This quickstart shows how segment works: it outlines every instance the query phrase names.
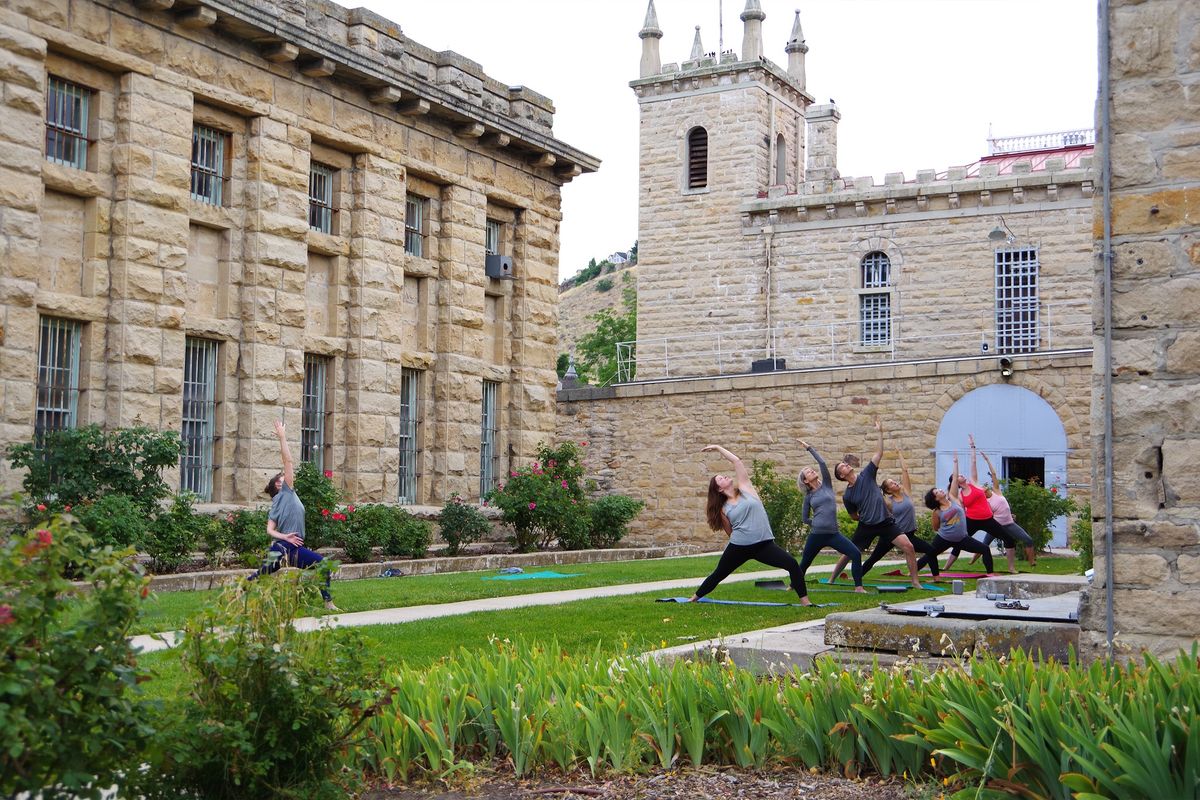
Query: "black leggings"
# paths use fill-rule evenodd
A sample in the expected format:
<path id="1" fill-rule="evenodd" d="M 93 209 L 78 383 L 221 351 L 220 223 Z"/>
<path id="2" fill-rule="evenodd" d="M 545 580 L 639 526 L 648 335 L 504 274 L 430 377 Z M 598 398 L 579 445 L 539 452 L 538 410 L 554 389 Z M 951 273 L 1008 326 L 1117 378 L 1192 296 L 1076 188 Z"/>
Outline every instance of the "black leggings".
<path id="1" fill-rule="evenodd" d="M 988 573 L 993 573 L 993 560 L 989 548 L 979 541 L 969 536 L 957 542 L 951 542 L 937 535 L 932 544 L 932 552 L 922 556 L 918 563 L 918 570 L 927 565 L 936 565 L 938 555 L 952 548 L 960 548 L 967 551 L 980 554 L 983 558 L 985 568 Z"/>
<path id="2" fill-rule="evenodd" d="M 894 538 L 888 538 L 884 536 L 880 536 L 879 540 L 871 554 L 863 565 L 863 572 L 866 573 L 894 547 L 893 542 Z M 905 533 L 913 545 L 915 552 L 927 554 L 932 552 L 932 544 L 916 536 L 916 531 Z M 935 558 L 931 563 L 931 572 L 934 577 L 939 576 L 939 569 Z M 853 541 L 857 545 L 861 547 L 864 545 L 858 545 L 858 534 Z M 870 537 L 866 537 L 866 543 L 870 543 Z"/>
<path id="3" fill-rule="evenodd" d="M 750 545 L 728 544 L 722 554 L 716 568 L 702 583 L 696 591 L 697 597 L 705 597 L 723 580 L 738 568 L 750 560 L 756 560 L 769 566 L 787 570 L 790 576 L 792 587 L 802 599 L 806 596 L 804 577 L 799 564 L 794 557 L 776 543 L 773 538 Z"/>
<path id="4" fill-rule="evenodd" d="M 995 522 L 1000 528 L 999 535 L 990 529 L 976 528 L 976 530 L 988 530 L 983 544 L 990 546 L 996 539 L 1000 539 L 1007 547 L 1014 547 L 1021 546 L 1030 547 L 1034 546 L 1032 538 L 1024 529 L 1015 523 L 1005 525 Z M 959 548 L 956 547 L 952 552 L 956 558 L 959 554 Z M 968 520 L 968 530 L 972 529 Z"/>
<path id="5" fill-rule="evenodd" d="M 825 547 L 830 547 L 846 556 L 850 559 L 852 574 L 856 586 L 862 586 L 862 577 L 864 570 L 861 564 L 861 553 L 858 547 L 840 533 L 810 533 L 807 537 L 800 564 L 802 579 L 800 585 L 804 591 L 800 593 L 803 598 L 807 593 L 804 577 L 809 567 L 821 549 Z"/>

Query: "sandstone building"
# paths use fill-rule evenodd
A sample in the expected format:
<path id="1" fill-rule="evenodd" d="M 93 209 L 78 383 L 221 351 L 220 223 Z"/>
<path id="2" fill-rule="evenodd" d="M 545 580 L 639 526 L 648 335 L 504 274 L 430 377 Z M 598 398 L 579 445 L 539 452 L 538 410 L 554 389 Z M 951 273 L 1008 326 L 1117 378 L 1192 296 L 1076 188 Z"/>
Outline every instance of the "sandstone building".
<path id="1" fill-rule="evenodd" d="M 206 500 L 234 502 L 255 498 L 278 459 L 271 422 L 283 417 L 298 455 L 334 472 L 350 498 L 439 504 L 451 491 L 476 499 L 508 465 L 553 435 L 556 292 L 561 185 L 599 162 L 553 137 L 551 101 L 526 87 L 501 85 L 463 55 L 432 51 L 405 36 L 398 25 L 362 9 L 349 10 L 324 0 L 7 0 L 0 2 L 0 66 L 4 124 L 0 126 L 0 265 L 3 293 L 0 363 L 3 443 L 28 441 L 37 431 L 92 423 L 181 431 L 186 449 L 176 480 Z M 12 489 L 21 481 L 5 467 L 0 482 Z"/>
<path id="2" fill-rule="evenodd" d="M 955 451 L 965 455 L 970 432 L 1007 477 L 1035 478 L 1085 497 L 1090 484 L 1089 393 L 1092 350 L 1093 199 L 1096 179 L 1091 129 L 992 142 L 989 154 L 970 166 L 888 175 L 883 183 L 841 176 L 837 164 L 838 107 L 815 104 L 806 87 L 807 46 L 798 13 L 785 51 L 786 69 L 764 56 L 760 0 L 747 0 L 741 53 L 706 53 L 698 28 L 688 60 L 663 65 L 659 50 L 661 31 L 652 1 L 640 34 L 644 46 L 639 77 L 631 82 L 640 108 L 638 339 L 621 354 L 636 365 L 636 382 L 560 392 L 560 435 L 588 439 L 592 467 L 614 485 L 648 502 L 635 533 L 646 538 L 717 543 L 704 526 L 702 496 L 709 476 L 724 466 L 698 455 L 705 443 L 723 443 L 746 459 L 772 459 L 790 476 L 809 460 L 796 442 L 806 439 L 834 461 L 847 450 L 865 451 L 873 444 L 872 417 L 881 416 L 890 435 L 884 474 L 896 473 L 895 450 L 903 451 L 919 491 L 947 478 Z M 1062 522 L 1055 541 L 1066 544 Z"/>

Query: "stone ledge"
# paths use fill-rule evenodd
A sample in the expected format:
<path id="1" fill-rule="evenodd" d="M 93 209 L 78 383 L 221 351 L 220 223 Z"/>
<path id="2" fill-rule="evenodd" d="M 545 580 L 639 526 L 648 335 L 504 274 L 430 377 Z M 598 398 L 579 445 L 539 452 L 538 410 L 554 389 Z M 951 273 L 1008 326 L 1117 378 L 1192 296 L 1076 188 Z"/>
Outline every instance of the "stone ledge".
<path id="1" fill-rule="evenodd" d="M 976 593 L 977 597 L 985 597 L 990 593 L 1002 593 L 1011 598 L 1024 599 L 1048 597 L 1086 589 L 1091 586 L 1091 582 L 1084 576 L 1068 575 L 1019 575 L 999 577 L 983 578 L 977 582 Z"/>
<path id="2" fill-rule="evenodd" d="M 661 558 L 692 555 L 702 550 L 685 544 L 661 547 L 633 548 L 618 548 L 602 550 L 549 551 L 521 554 L 491 554 L 347 564 L 341 566 L 333 576 L 335 580 L 352 580 L 378 577 L 384 569 L 398 569 L 406 575 L 420 575 L 495 569 L 512 566 L 526 567 L 594 563 Z M 228 585 L 249 575 L 253 570 L 246 568 L 231 570 L 221 570 L 154 576 L 150 577 L 150 589 L 159 592 L 205 590 Z"/>
<path id="3" fill-rule="evenodd" d="M 1041 652 L 1041 658 L 1069 659 L 1072 650 L 1078 650 L 1080 629 L 1077 623 L 1042 622 L 1001 619 L 978 620 L 940 617 L 936 618 L 898 615 L 881 610 L 867 610 L 858 612 L 831 614 L 826 619 L 825 644 L 865 651 L 880 651 L 921 656 L 949 656 L 984 651 L 996 654 L 1006 654 L 1018 648 L 1033 653 Z"/>

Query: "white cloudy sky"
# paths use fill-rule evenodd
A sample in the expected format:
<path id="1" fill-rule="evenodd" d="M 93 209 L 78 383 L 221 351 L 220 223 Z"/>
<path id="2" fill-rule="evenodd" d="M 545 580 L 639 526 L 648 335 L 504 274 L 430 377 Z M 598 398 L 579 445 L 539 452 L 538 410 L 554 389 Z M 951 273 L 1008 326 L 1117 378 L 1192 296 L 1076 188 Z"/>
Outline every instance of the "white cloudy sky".
<path id="1" fill-rule="evenodd" d="M 845 176 L 874 175 L 879 182 L 886 172 L 902 171 L 911 179 L 917 171 L 970 163 L 985 153 L 989 125 L 996 136 L 1068 130 L 1092 125 L 1096 92 L 1097 13 L 1093 0 L 759 0 L 767 16 L 764 25 L 764 55 L 786 66 L 785 45 L 798 7 L 807 44 L 807 88 L 820 104 L 835 98 L 843 116 L 839 129 L 839 168 Z M 556 106 L 555 136 L 603 160 L 599 172 L 577 178 L 564 188 L 560 277 L 572 276 L 592 258 L 627 248 L 637 236 L 637 103 L 628 82 L 637 77 L 646 0 L 359 0 L 338 0 L 347 5 L 363 5 L 399 23 L 407 36 L 436 50 L 454 50 L 480 63 L 489 75 L 511 85 L 523 84 L 553 99 Z M 687 59 L 697 24 L 707 51 L 718 49 L 719 0 L 656 0 L 663 63 Z M 741 51 L 743 0 L 723 0 L 724 46 Z"/>

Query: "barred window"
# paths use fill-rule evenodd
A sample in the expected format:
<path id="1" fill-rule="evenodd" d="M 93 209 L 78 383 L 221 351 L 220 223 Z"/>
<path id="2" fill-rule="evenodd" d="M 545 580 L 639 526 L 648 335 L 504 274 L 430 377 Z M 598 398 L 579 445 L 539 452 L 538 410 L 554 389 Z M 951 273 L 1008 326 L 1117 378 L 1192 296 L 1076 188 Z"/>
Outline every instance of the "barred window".
<path id="1" fill-rule="evenodd" d="M 498 433 L 498 410 L 499 382 L 484 380 L 482 387 L 482 415 L 480 461 L 480 497 L 482 498 L 496 486 L 499 462 Z"/>
<path id="2" fill-rule="evenodd" d="M 43 434 L 50 431 L 76 427 L 80 371 L 80 351 L 82 324 L 78 321 L 43 316 L 40 320 L 35 427 L 35 436 L 39 441 Z"/>
<path id="3" fill-rule="evenodd" d="M 229 136 L 225 132 L 201 125 L 195 125 L 193 129 L 193 137 L 191 163 L 191 195 L 197 201 L 211 205 L 220 206 L 224 203 L 225 184 L 228 179 L 226 158 L 229 145 Z"/>
<path id="4" fill-rule="evenodd" d="M 687 185 L 689 189 L 703 188 L 707 186 L 708 162 L 708 138 L 707 131 L 702 127 L 696 127 L 689 132 L 687 138 Z"/>
<path id="5" fill-rule="evenodd" d="M 413 256 L 424 257 L 425 253 L 425 238 L 427 230 L 428 199 L 410 193 L 406 199 L 405 240 L 405 251 Z"/>
<path id="6" fill-rule="evenodd" d="M 185 341 L 183 393 L 181 476 L 180 490 L 193 492 L 203 501 L 211 500 L 212 496 L 216 423 L 216 385 L 219 342 L 193 337 L 187 337 Z"/>
<path id="7" fill-rule="evenodd" d="M 399 502 L 409 504 L 417 502 L 420 451 L 419 442 L 421 370 L 411 369 L 403 369 L 401 375 L 401 405 L 399 443 Z"/>
<path id="8" fill-rule="evenodd" d="M 46 105 L 46 158 L 51 162 L 74 168 L 86 170 L 89 139 L 89 107 L 93 91 L 83 87 L 52 76 L 48 78 Z"/>
<path id="9" fill-rule="evenodd" d="M 995 251 L 995 309 L 996 345 L 999 352 L 1004 353 L 1034 352 L 1038 349 L 1040 342 L 1039 309 L 1039 254 L 1037 248 L 1002 248 Z"/>
<path id="10" fill-rule="evenodd" d="M 312 161 L 310 166 L 309 211 L 309 223 L 311 229 L 328 234 L 333 233 L 334 199 L 334 177 L 336 170 L 332 167 Z"/>
<path id="11" fill-rule="evenodd" d="M 861 270 L 862 288 L 866 289 L 873 288 L 881 288 L 890 286 L 890 260 L 884 252 L 874 251 L 865 255 L 861 262 Z"/>
<path id="12" fill-rule="evenodd" d="M 330 415 L 328 399 L 328 380 L 332 359 L 328 357 L 305 353 L 301 427 L 301 461 L 314 463 L 318 470 L 325 470 L 324 459 L 325 455 L 327 422 Z"/>
<path id="13" fill-rule="evenodd" d="M 489 255 L 496 255 L 500 253 L 501 241 L 501 227 L 502 223 L 496 220 L 488 219 L 485 226 L 485 252 Z"/>
<path id="14" fill-rule="evenodd" d="M 890 293 L 870 293 L 860 295 L 860 344 L 868 346 L 889 345 L 891 341 Z"/>

